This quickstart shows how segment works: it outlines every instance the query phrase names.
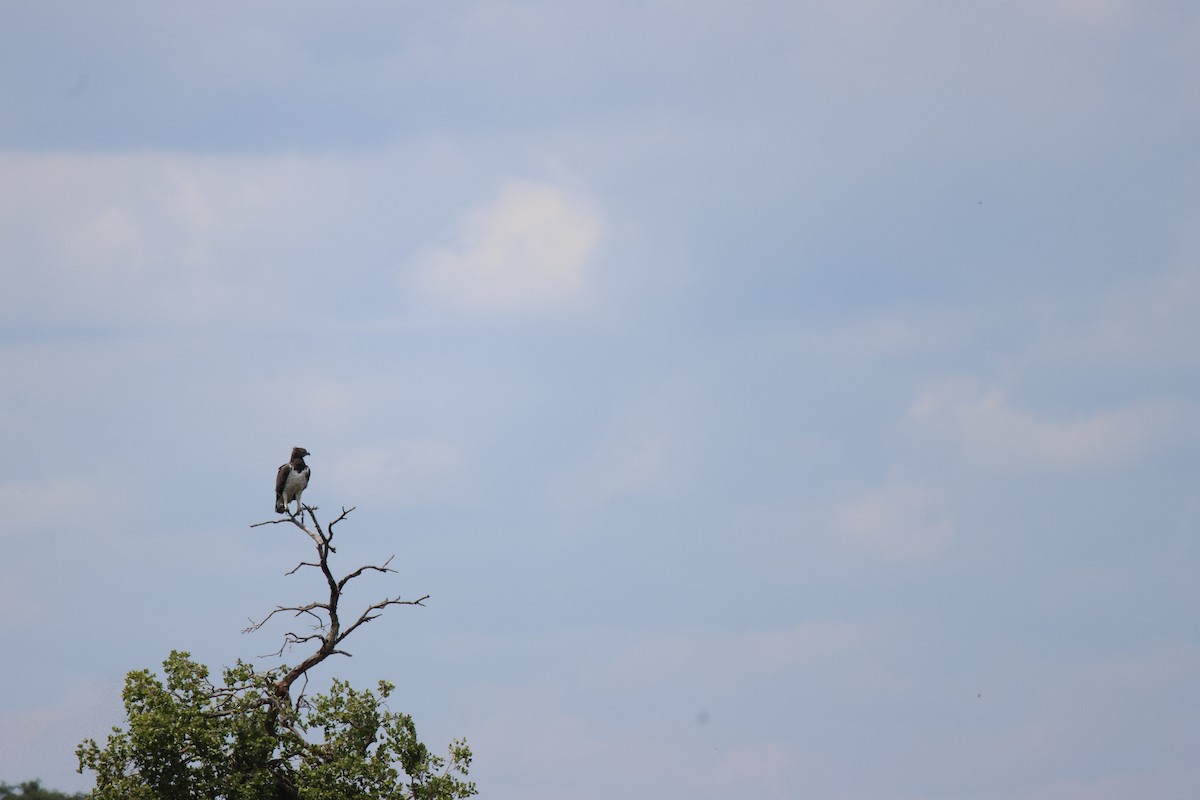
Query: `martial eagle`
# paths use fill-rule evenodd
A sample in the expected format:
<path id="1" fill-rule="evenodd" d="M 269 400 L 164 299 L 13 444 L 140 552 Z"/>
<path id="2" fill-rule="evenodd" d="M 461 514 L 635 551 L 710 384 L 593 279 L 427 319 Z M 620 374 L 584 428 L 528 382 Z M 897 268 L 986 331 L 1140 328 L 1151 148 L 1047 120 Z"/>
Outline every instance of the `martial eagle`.
<path id="1" fill-rule="evenodd" d="M 301 495 L 309 483 L 311 471 L 304 461 L 304 457 L 310 455 L 308 451 L 301 447 L 293 447 L 290 462 L 279 467 L 276 480 L 275 489 L 276 493 L 275 508 L 277 513 L 291 513 L 288 507 L 292 500 L 296 501 L 296 514 L 301 514 L 303 510 L 301 503 Z"/>

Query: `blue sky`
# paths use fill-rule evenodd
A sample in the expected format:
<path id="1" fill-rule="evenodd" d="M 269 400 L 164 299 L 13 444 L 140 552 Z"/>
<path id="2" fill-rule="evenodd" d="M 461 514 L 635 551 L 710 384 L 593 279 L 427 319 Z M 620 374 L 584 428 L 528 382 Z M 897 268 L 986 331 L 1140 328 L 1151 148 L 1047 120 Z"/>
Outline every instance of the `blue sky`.
<path id="1" fill-rule="evenodd" d="M 362 582 L 350 600 L 431 594 L 428 609 L 398 609 L 355 635 L 353 654 L 324 671 L 366 686 L 386 677 L 430 744 L 467 737 L 485 798 L 636 798 L 1191 798 L 1200 736 L 1200 492 L 1200 11 L 1186 2 L 656 2 L 607 3 L 262 4 L 6 4 L 0 29 L 0 495 L 1 779 L 78 789 L 73 746 L 119 722 L 122 676 L 184 648 L 212 667 L 277 649 L 283 628 L 242 636 L 247 618 L 314 595 L 315 583 L 283 574 L 307 555 L 304 539 L 271 525 L 273 472 L 294 444 L 312 451 L 309 500 L 327 513 L 354 505 L 338 555 L 346 569 L 395 554 L 399 575 Z"/>

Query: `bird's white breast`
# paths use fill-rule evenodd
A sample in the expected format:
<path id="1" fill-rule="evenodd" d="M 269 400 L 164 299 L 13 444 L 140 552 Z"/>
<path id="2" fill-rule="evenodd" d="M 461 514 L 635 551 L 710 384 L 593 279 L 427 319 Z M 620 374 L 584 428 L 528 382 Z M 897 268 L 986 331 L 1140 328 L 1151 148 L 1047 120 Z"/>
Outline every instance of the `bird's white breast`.
<path id="1" fill-rule="evenodd" d="M 285 497 L 291 498 L 295 497 L 297 493 L 301 492 L 307 487 L 310 471 L 306 469 L 302 471 L 292 470 L 288 472 L 283 489 L 283 493 Z"/>

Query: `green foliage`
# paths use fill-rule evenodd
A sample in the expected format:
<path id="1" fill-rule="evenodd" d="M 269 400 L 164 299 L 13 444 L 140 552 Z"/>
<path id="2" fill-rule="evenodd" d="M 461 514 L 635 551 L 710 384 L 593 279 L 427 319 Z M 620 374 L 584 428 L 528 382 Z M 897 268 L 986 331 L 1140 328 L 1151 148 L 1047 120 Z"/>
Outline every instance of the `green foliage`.
<path id="1" fill-rule="evenodd" d="M 464 741 L 453 742 L 446 757 L 435 756 L 418 740 L 411 716 L 387 710 L 386 701 L 394 687 L 381 681 L 376 692 L 356 690 L 336 679 L 328 693 L 293 704 L 282 681 L 284 667 L 260 673 L 242 661 L 225 670 L 221 686 L 210 682 L 208 669 L 183 652 L 173 652 L 164 663 L 165 682 L 145 670 L 129 672 L 123 694 L 128 729 L 114 728 L 104 747 L 89 739 L 78 747 L 79 769 L 96 772 L 95 800 L 263 800 L 267 798 L 295 798 L 299 800 L 458 800 L 476 794 L 475 784 L 466 780 L 472 756 Z"/>
<path id="2" fill-rule="evenodd" d="M 43 788 L 38 780 L 26 781 L 14 786 L 0 781 L 0 800 L 86 800 L 88 795 L 80 793 L 69 795 L 64 793 Z"/>

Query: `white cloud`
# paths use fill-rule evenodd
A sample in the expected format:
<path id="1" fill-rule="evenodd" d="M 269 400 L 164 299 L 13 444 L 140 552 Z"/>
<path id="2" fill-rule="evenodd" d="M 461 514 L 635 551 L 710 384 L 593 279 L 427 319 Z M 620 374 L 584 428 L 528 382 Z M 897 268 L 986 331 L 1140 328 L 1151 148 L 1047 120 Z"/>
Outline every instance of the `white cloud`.
<path id="1" fill-rule="evenodd" d="M 211 321 L 212 316 L 238 309 L 260 318 L 270 307 L 260 300 L 270 292 L 283 299 L 267 275 L 280 265 L 263 255 L 295 252 L 294 222 L 310 212 L 322 195 L 311 184 L 324 178 L 320 170 L 285 159 L 247 159 L 148 154 L 87 155 L 65 154 L 0 154 L 0 173 L 9 188 L 0 199 L 0 234 L 6 240 L 13 266 L 0 308 L 11 321 L 58 325 L 166 323 L 171 325 Z"/>
<path id="2" fill-rule="evenodd" d="M 599 218 L 586 204 L 553 185 L 515 181 L 506 184 L 492 203 L 469 214 L 461 224 L 458 243 L 424 251 L 416 258 L 415 275 L 418 288 L 435 301 L 463 310 L 482 313 L 505 313 L 556 310 L 573 304 L 587 288 L 587 264 L 600 236 Z"/>
<path id="3" fill-rule="evenodd" d="M 209 156 L 175 153 L 0 153 L 0 241 L 4 242 L 5 291 L 0 294 L 0 313 L 9 324 L 145 326 L 264 325 L 320 308 L 316 321 L 327 321 L 343 302 L 359 312 L 358 280 L 373 279 L 383 252 L 409 250 L 408 233 L 384 223 L 400 215 L 418 229 L 441 201 L 436 189 L 419 196 L 398 188 L 397 173 L 424 184 L 455 185 L 455 172 L 443 168 L 438 142 L 354 156 Z"/>
<path id="4" fill-rule="evenodd" d="M 1164 435 L 1175 415 L 1171 408 L 1161 403 L 1075 416 L 1059 420 L 1045 418 L 1012 406 L 1002 390 L 985 387 L 971 379 L 951 379 L 936 383 L 922 392 L 910 410 L 910 417 L 926 429 L 948 440 L 976 465 L 995 468 L 1083 469 L 1114 466 L 1136 459 Z"/>
<path id="5" fill-rule="evenodd" d="M 868 491 L 836 508 L 833 514 L 833 528 L 853 548 L 867 551 L 874 555 L 908 561 L 932 558 L 945 550 L 955 538 L 955 525 L 952 517 L 929 491 L 916 485 L 896 484 Z"/>

